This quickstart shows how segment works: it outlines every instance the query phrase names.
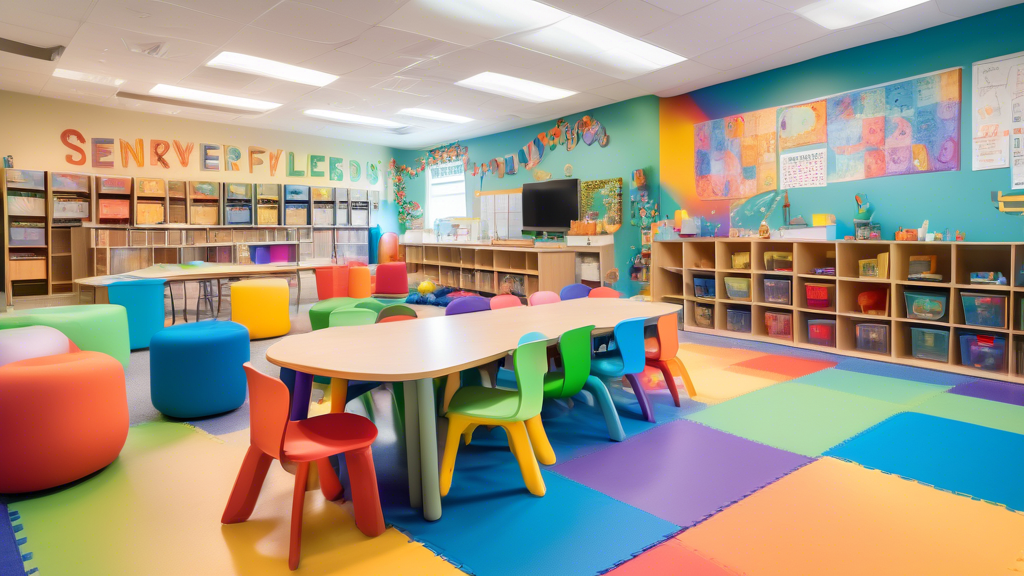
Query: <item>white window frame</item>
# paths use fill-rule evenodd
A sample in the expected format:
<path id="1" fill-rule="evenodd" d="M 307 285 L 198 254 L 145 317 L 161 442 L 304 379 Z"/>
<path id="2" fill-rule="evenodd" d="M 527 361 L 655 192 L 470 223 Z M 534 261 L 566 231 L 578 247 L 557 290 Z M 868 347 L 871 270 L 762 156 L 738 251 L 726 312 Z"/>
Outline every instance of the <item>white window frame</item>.
<path id="1" fill-rule="evenodd" d="M 453 162 L 431 166 L 427 169 L 425 220 L 425 227 L 433 227 L 435 221 L 440 217 L 467 217 L 465 175 L 461 160 Z M 462 209 L 460 214 L 443 214 L 439 216 L 434 212 L 433 207 L 435 195 L 434 190 L 434 184 L 448 185 L 461 182 L 457 192 L 450 192 L 440 193 L 435 196 L 450 198 L 458 195 Z"/>

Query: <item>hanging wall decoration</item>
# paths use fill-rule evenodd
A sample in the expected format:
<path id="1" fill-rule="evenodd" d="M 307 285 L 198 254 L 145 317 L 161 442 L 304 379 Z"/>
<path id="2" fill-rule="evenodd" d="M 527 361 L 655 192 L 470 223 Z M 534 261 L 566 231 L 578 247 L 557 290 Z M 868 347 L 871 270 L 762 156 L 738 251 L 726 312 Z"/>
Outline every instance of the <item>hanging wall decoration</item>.
<path id="1" fill-rule="evenodd" d="M 599 223 L 599 233 L 613 234 L 622 226 L 622 194 L 623 178 L 600 180 L 581 182 L 582 195 L 581 206 L 581 213 L 585 215 L 590 209 L 594 198 L 600 196 L 605 209 L 605 214 Z"/>
<path id="2" fill-rule="evenodd" d="M 399 224 L 404 228 L 409 228 L 415 220 L 422 221 L 423 211 L 419 203 L 411 200 L 407 197 L 406 190 L 407 180 L 412 179 L 425 170 L 426 164 L 423 158 L 417 158 L 418 168 L 413 168 L 403 165 L 397 165 L 396 159 L 392 158 L 389 164 L 389 175 L 392 187 L 396 197 Z"/>
<path id="3" fill-rule="evenodd" d="M 537 180 L 550 178 L 549 172 L 534 170 L 544 159 L 546 150 L 552 151 L 561 145 L 571 152 L 580 141 L 588 145 L 597 144 L 601 147 L 606 147 L 609 142 L 609 137 L 603 125 L 591 116 L 585 116 L 572 125 L 563 118 L 558 120 L 555 126 L 546 131 L 538 133 L 535 137 L 514 153 L 469 166 L 467 155 L 465 159 L 467 172 L 474 176 L 480 176 L 482 185 L 484 175 L 488 172 L 499 178 L 516 173 L 520 170 L 531 171 Z M 538 174 L 547 176 L 543 178 L 537 178 Z"/>
<path id="4" fill-rule="evenodd" d="M 777 188 L 776 143 L 776 107 L 696 124 L 695 129 L 695 155 L 696 191 L 699 199 L 711 200 L 745 198 Z"/>
<path id="5" fill-rule="evenodd" d="M 800 147 L 826 143 L 826 100 L 822 100 L 778 108 L 778 149 L 782 151 Z"/>

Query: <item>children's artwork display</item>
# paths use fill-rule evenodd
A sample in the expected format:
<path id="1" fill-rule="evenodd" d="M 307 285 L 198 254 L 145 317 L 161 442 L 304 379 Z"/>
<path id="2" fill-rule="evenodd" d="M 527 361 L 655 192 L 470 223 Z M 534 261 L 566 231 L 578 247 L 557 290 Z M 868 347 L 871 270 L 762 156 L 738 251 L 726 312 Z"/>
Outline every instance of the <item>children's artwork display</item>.
<path id="1" fill-rule="evenodd" d="M 746 198 L 768 191 L 777 189 L 776 142 L 776 107 L 696 124 L 695 129 L 695 154 L 696 188 L 698 199 L 706 200 Z"/>
<path id="2" fill-rule="evenodd" d="M 961 83 L 961 69 L 956 69 L 833 96 L 827 99 L 828 182 L 843 182 L 885 176 L 930 172 L 959 170 Z"/>
<path id="3" fill-rule="evenodd" d="M 1008 144 L 1012 125 L 1021 122 L 1022 111 L 1019 99 L 1024 93 L 1024 53 L 1017 53 L 979 62 L 973 63 L 972 86 L 972 170 L 1004 168 L 1010 165 L 1010 152 Z"/>
<path id="4" fill-rule="evenodd" d="M 800 147 L 826 143 L 827 118 L 826 114 L 827 106 L 825 99 L 789 106 L 780 107 L 778 114 L 778 149 L 782 151 Z M 783 189 L 788 187 L 782 184 Z"/>
<path id="5" fill-rule="evenodd" d="M 601 196 L 605 212 L 599 227 L 599 233 L 613 234 L 622 226 L 622 194 L 623 178 L 618 178 L 601 180 L 587 181 L 581 183 L 581 214 L 585 213 L 582 209 L 588 206 L 587 201 L 591 207 L 593 200 L 596 196 Z"/>

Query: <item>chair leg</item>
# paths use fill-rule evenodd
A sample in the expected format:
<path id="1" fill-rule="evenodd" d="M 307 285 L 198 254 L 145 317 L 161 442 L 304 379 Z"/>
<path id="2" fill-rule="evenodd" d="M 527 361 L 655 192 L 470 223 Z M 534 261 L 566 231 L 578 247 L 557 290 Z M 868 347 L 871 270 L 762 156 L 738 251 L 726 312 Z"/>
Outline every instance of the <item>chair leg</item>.
<path id="1" fill-rule="evenodd" d="M 536 496 L 544 496 L 546 489 L 536 458 L 531 445 L 525 424 L 520 421 L 503 426 L 508 435 L 510 444 L 514 444 L 514 454 L 519 464 L 524 481 L 530 493 Z"/>
<path id="2" fill-rule="evenodd" d="M 468 446 L 471 443 L 474 431 L 479 426 L 476 424 L 467 424 L 463 433 L 464 440 L 464 444 Z"/>
<path id="3" fill-rule="evenodd" d="M 647 395 L 640 381 L 635 374 L 628 374 L 624 376 L 630 383 L 640 406 L 642 414 L 647 421 L 654 423 L 655 421 L 654 414 Z"/>
<path id="4" fill-rule="evenodd" d="M 370 420 L 375 422 L 375 409 L 371 392 L 367 392 L 359 396 L 360 401 L 364 408 L 367 414 L 367 416 Z"/>
<path id="5" fill-rule="evenodd" d="M 383 518 L 371 448 L 368 447 L 344 453 L 352 487 L 352 500 L 357 527 L 366 535 L 372 537 L 378 536 L 384 532 L 386 528 Z"/>
<path id="6" fill-rule="evenodd" d="M 663 376 L 668 390 L 676 407 L 680 407 L 680 398 L 675 374 L 667 361 L 651 361 L 651 366 L 659 370 Z"/>
<path id="7" fill-rule="evenodd" d="M 222 523 L 229 524 L 246 521 L 252 514 L 270 465 L 274 459 L 254 446 L 250 446 L 245 456 L 222 516 Z"/>
<path id="8" fill-rule="evenodd" d="M 525 424 L 531 444 L 537 457 L 538 462 L 545 465 L 554 465 L 556 462 L 556 456 L 550 443 L 543 426 L 540 415 L 538 415 L 527 420 Z"/>
<path id="9" fill-rule="evenodd" d="M 321 490 L 325 498 L 329 501 L 334 501 L 342 497 L 344 489 L 328 457 L 316 461 Z"/>
<path id="10" fill-rule="evenodd" d="M 299 462 L 297 466 L 295 478 L 291 515 L 291 523 L 289 553 L 289 567 L 292 571 L 297 569 L 299 562 L 301 544 L 303 507 L 306 488 L 306 483 L 309 470 L 309 462 Z"/>
<path id="11" fill-rule="evenodd" d="M 331 402 L 331 413 L 343 413 L 345 409 L 348 384 L 348 380 L 340 378 L 331 378 L 330 384 Z"/>
<path id="12" fill-rule="evenodd" d="M 597 376 L 589 376 L 584 384 L 584 388 L 592 393 L 600 405 L 609 431 L 610 438 L 615 441 L 623 441 L 626 437 L 618 414 L 610 394 L 605 384 Z"/>
<path id="13" fill-rule="evenodd" d="M 670 367 L 674 367 L 678 372 L 678 377 L 681 378 L 688 396 L 692 399 L 696 396 L 695 388 L 689 373 L 681 359 L 677 357 L 669 360 L 668 363 Z"/>
<path id="14" fill-rule="evenodd" d="M 460 440 L 465 429 L 468 435 L 472 435 L 472 430 L 477 425 L 471 424 L 465 419 L 457 416 L 450 416 L 448 419 L 448 427 L 444 452 L 442 460 L 440 480 L 440 492 L 442 497 L 447 495 L 450 489 L 452 483 L 455 463 Z"/>

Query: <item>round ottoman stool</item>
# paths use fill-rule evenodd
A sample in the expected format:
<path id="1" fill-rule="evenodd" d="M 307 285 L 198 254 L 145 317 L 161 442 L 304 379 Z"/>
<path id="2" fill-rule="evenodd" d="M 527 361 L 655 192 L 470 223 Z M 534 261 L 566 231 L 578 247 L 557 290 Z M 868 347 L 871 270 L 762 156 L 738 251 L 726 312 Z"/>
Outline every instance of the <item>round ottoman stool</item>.
<path id="1" fill-rule="evenodd" d="M 109 304 L 91 304 L 53 307 L 11 312 L 0 315 L 0 330 L 30 326 L 49 326 L 59 330 L 76 345 L 80 350 L 102 352 L 111 356 L 117 360 L 126 368 L 130 357 L 128 324 L 126 309 L 121 306 Z"/>
<path id="2" fill-rule="evenodd" d="M 14 328 L 6 330 L 0 330 L 0 366 L 26 359 L 69 353 L 73 351 L 69 339 L 57 329 L 45 326 L 31 326 L 22 328 Z"/>
<path id="3" fill-rule="evenodd" d="M 171 326 L 153 335 L 150 346 L 151 399 L 154 407 L 165 415 L 181 419 L 204 417 L 231 411 L 241 406 L 246 399 L 246 380 L 243 364 L 251 359 L 248 330 L 241 324 L 223 321 L 204 321 Z"/>
<path id="4" fill-rule="evenodd" d="M 377 301 L 372 298 L 361 298 L 339 297 L 321 301 L 315 304 L 310 308 L 309 313 L 311 328 L 313 331 L 329 327 L 329 315 L 336 309 L 353 307 L 362 302 Z"/>
<path id="5" fill-rule="evenodd" d="M 105 467 L 116 459 L 127 438 L 129 421 L 124 371 L 120 363 L 106 354 L 95 352 L 77 352 L 18 361 L 0 366 L 0 493 L 24 493 L 50 488 L 77 480 Z"/>
<path id="6" fill-rule="evenodd" d="M 371 280 L 371 270 L 366 266 L 352 266 L 349 270 L 349 277 L 348 296 L 354 298 L 366 298 L 370 297 L 372 293 Z"/>
<path id="7" fill-rule="evenodd" d="M 291 329 L 289 313 L 289 289 L 288 280 L 277 278 L 243 280 L 231 285 L 231 320 L 248 328 L 250 339 L 260 339 L 286 335 Z"/>

